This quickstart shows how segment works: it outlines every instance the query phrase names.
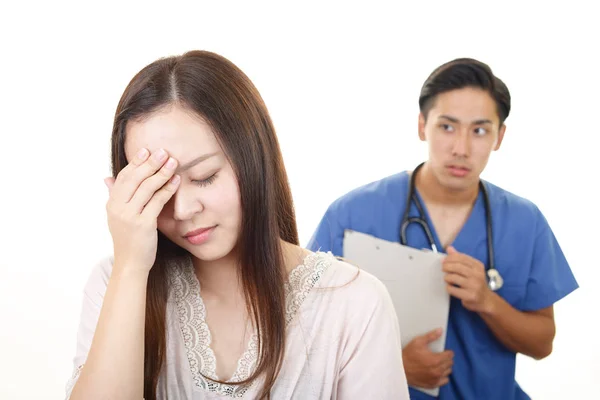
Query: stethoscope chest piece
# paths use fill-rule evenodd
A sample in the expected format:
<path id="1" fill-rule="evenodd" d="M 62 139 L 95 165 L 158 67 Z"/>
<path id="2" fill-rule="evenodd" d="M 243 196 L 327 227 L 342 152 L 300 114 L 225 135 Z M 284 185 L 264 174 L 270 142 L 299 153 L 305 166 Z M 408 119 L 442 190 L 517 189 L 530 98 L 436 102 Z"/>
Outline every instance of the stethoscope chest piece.
<path id="1" fill-rule="evenodd" d="M 489 287 L 492 291 L 496 291 L 500 289 L 503 285 L 503 279 L 498 271 L 494 268 L 495 269 L 488 269 L 487 274 L 489 279 L 488 283 Z"/>

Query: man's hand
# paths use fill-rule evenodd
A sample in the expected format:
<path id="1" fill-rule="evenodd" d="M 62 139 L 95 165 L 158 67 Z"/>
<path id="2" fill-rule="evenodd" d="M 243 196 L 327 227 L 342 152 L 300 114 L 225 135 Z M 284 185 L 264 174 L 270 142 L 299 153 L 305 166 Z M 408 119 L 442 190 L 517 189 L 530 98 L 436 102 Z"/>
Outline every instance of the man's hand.
<path id="1" fill-rule="evenodd" d="M 431 351 L 428 345 L 442 336 L 442 329 L 437 329 L 415 338 L 403 349 L 402 356 L 408 384 L 412 386 L 427 388 L 435 388 L 447 384 L 449 380 L 448 377 L 452 371 L 453 359 L 453 351 L 447 350 L 440 353 L 435 353 Z"/>
<path id="2" fill-rule="evenodd" d="M 484 265 L 478 260 L 472 257 L 457 251 L 451 245 L 447 249 L 447 254 L 442 263 L 444 272 L 446 273 L 445 280 L 447 284 L 447 290 L 449 294 L 461 300 L 464 307 L 471 311 L 478 312 L 488 312 L 492 306 L 492 298 L 494 293 L 489 289 Z"/>

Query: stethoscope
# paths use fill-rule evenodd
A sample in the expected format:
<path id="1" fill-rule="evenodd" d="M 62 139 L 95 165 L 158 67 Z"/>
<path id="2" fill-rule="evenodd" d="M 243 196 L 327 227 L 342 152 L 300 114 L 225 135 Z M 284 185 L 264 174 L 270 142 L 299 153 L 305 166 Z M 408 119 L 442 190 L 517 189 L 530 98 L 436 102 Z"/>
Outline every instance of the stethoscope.
<path id="1" fill-rule="evenodd" d="M 421 226 L 429 242 L 433 252 L 437 253 L 438 251 L 433 235 L 428 223 L 424 218 L 424 212 L 423 207 L 415 191 L 416 174 L 425 163 L 420 163 L 411 175 L 409 191 L 407 197 L 405 209 L 400 228 L 400 243 L 406 246 L 406 230 L 411 223 L 416 223 Z M 503 279 L 500 274 L 495 268 L 491 210 L 487 190 L 480 179 L 479 186 L 483 196 L 486 218 L 488 264 L 487 272 L 489 288 L 493 291 L 500 289 L 503 285 Z M 419 216 L 409 216 L 411 201 L 415 204 L 419 212 Z"/>

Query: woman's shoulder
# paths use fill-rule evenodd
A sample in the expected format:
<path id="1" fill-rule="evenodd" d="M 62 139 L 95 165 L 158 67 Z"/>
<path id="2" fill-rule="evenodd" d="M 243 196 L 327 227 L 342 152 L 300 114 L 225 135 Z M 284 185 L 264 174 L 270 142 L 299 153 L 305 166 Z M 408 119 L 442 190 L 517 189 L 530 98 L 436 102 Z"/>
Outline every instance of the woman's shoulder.
<path id="1" fill-rule="evenodd" d="M 318 269 L 323 269 L 319 279 L 317 274 L 312 276 L 318 279 L 311 292 L 311 308 L 314 312 L 314 318 L 317 318 L 319 324 L 333 324 L 329 328 L 349 333 L 363 332 L 373 321 L 388 320 L 393 321 L 395 316 L 395 309 L 390 295 L 387 288 L 377 277 L 346 260 L 335 256 L 331 253 L 316 252 L 312 254 L 313 263 L 322 265 Z M 312 282 L 308 278 L 305 282 Z M 293 304 L 299 304 L 296 300 Z"/>
<path id="2" fill-rule="evenodd" d="M 330 252 L 317 252 L 310 255 L 314 260 L 315 264 L 323 264 L 322 270 L 324 269 L 316 286 L 319 290 L 330 289 L 334 292 L 333 296 L 345 302 L 357 303 L 361 303 L 369 302 L 373 304 L 389 297 L 388 291 L 384 284 L 375 276 L 353 264 L 351 262 L 340 257 L 335 256 Z"/>

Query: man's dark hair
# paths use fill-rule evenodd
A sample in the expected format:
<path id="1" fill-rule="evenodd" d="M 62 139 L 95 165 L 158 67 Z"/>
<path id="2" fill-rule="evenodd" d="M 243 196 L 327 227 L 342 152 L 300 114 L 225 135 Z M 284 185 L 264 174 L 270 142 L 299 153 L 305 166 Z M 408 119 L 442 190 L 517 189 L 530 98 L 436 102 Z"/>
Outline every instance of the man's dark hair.
<path id="1" fill-rule="evenodd" d="M 490 67 L 486 64 L 477 60 L 469 58 L 459 58 L 444 64 L 435 69 L 427 79 L 422 87 L 419 99 L 419 104 L 420 110 L 426 120 L 429 113 L 434 104 L 437 95 L 450 91 L 469 87 L 478 88 L 487 91 L 495 101 L 497 108 L 497 112 L 501 126 L 509 115 L 511 99 L 509 91 L 504 82 L 494 75 Z"/>

